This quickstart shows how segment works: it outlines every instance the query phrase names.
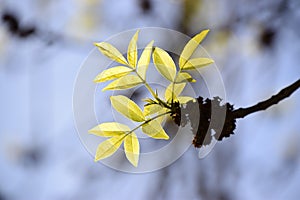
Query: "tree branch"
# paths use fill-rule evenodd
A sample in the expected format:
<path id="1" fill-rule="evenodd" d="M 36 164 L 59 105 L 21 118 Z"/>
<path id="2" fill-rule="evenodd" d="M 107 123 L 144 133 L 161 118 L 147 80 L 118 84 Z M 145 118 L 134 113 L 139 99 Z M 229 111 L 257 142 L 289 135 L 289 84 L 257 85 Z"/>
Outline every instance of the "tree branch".
<path id="1" fill-rule="evenodd" d="M 221 104 L 221 98 L 215 97 L 212 99 L 204 99 L 200 95 L 197 99 L 197 102 L 190 101 L 185 106 L 181 106 L 181 110 L 177 104 L 178 109 L 173 109 L 171 115 L 175 123 L 182 126 L 186 125 L 189 120 L 190 124 L 191 122 L 192 130 L 195 136 L 193 142 L 194 146 L 198 148 L 204 145 L 207 145 L 211 143 L 213 137 L 219 141 L 229 137 L 233 134 L 236 127 L 236 119 L 243 118 L 250 114 L 260 111 L 265 110 L 274 105 L 278 103 L 284 99 L 288 97 L 297 90 L 300 86 L 300 78 L 297 81 L 283 89 L 277 94 L 264 101 L 260 102 L 253 106 L 245 108 L 234 109 L 232 104 L 228 103 L 224 104 Z M 215 133 L 212 137 L 211 130 L 214 130 Z M 213 113 L 217 117 L 212 118 Z"/>
<path id="2" fill-rule="evenodd" d="M 297 80 L 297 81 L 283 89 L 277 94 L 264 101 L 257 103 L 257 104 L 247 108 L 240 108 L 236 110 L 234 110 L 232 114 L 235 119 L 242 118 L 243 118 L 248 115 L 259 111 L 265 110 L 274 105 L 278 103 L 284 99 L 288 97 L 297 90 L 300 86 L 300 79 Z"/>

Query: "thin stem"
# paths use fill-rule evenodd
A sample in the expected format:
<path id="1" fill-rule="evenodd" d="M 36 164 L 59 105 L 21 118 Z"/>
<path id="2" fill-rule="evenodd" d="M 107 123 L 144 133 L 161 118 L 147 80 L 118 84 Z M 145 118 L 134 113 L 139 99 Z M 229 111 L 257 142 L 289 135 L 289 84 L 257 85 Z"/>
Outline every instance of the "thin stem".
<path id="1" fill-rule="evenodd" d="M 147 84 L 145 80 L 144 84 L 145 86 L 149 91 L 154 98 L 159 98 L 157 96 L 148 83 Z"/>
<path id="2" fill-rule="evenodd" d="M 136 73 L 136 74 L 141 80 L 145 86 L 154 98 L 161 104 L 165 107 L 171 109 L 171 107 L 157 96 L 151 87 L 146 81 L 147 80 L 145 80 L 140 76 L 136 70 L 135 68 L 134 70 L 132 71 Z"/>
<path id="3" fill-rule="evenodd" d="M 243 118 L 248 115 L 259 111 L 265 110 L 273 105 L 277 104 L 278 103 L 282 100 L 288 97 L 300 87 L 300 79 L 297 80 L 297 81 L 285 88 L 281 90 L 278 94 L 274 95 L 268 99 L 264 101 L 260 102 L 253 106 L 246 108 L 240 108 L 236 110 L 234 110 L 232 114 L 233 114 L 234 118 Z"/>
<path id="4" fill-rule="evenodd" d="M 163 113 L 156 116 L 147 120 L 141 124 L 130 131 L 126 134 L 126 135 L 130 134 L 141 127 L 147 123 L 148 123 L 154 120 L 167 114 L 169 114 L 172 112 L 170 111 Z"/>
<path id="5" fill-rule="evenodd" d="M 149 122 L 154 120 L 167 114 L 169 114 L 172 112 L 168 111 L 170 112 L 163 113 L 156 116 L 152 118 L 147 120 L 138 126 L 133 129 L 127 133 L 119 140 L 117 141 L 121 141 L 130 134 L 132 133 L 144 125 L 144 124 L 149 123 Z"/>
<path id="6" fill-rule="evenodd" d="M 175 83 L 178 77 L 178 75 L 181 71 L 181 67 L 178 72 L 177 72 L 173 82 L 172 83 L 172 103 L 173 105 L 174 95 L 174 89 Z"/>

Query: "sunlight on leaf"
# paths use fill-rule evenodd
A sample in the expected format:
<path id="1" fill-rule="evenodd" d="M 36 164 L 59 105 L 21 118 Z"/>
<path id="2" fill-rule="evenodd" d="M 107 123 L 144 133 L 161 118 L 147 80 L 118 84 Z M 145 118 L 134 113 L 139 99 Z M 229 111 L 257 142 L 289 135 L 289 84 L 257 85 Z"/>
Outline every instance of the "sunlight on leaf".
<path id="1" fill-rule="evenodd" d="M 169 137 L 164 130 L 161 125 L 159 120 L 156 119 L 147 123 L 142 126 L 142 131 L 147 135 L 155 139 L 163 139 L 168 140 L 169 138 Z"/>
<path id="2" fill-rule="evenodd" d="M 196 58 L 194 59 L 188 60 L 187 62 L 182 69 L 183 70 L 192 70 L 194 69 L 203 67 L 211 64 L 215 62 L 211 59 L 207 58 Z"/>
<path id="3" fill-rule="evenodd" d="M 115 110 L 132 120 L 134 121 L 141 122 L 146 120 L 142 111 L 136 103 L 131 100 L 127 97 L 122 95 L 118 95 L 116 96 L 112 96 L 110 97 L 111 103 Z"/>
<path id="4" fill-rule="evenodd" d="M 98 83 L 114 80 L 101 90 L 103 91 L 110 90 L 120 90 L 129 89 L 137 86 L 143 84 L 152 96 L 151 98 L 147 97 L 143 100 L 145 105 L 143 110 L 133 101 L 124 95 L 110 96 L 111 106 L 118 112 L 133 121 L 140 122 L 139 125 L 132 129 L 126 125 L 116 122 L 104 122 L 87 131 L 91 134 L 103 137 L 111 137 L 98 145 L 95 157 L 95 161 L 106 158 L 115 153 L 124 141 L 124 149 L 126 157 L 133 166 L 137 167 L 139 162 L 140 146 L 137 135 L 133 132 L 141 128 L 143 132 L 151 138 L 168 140 L 169 136 L 165 131 L 162 124 L 167 118 L 174 117 L 177 113 L 177 104 L 172 104 L 175 100 L 181 104 L 185 104 L 191 101 L 196 102 L 197 100 L 189 96 L 180 96 L 188 82 L 197 82 L 187 70 L 191 70 L 206 66 L 214 62 L 211 58 L 193 58 L 192 56 L 210 30 L 205 30 L 193 37 L 184 47 L 179 58 L 179 71 L 177 68 L 170 54 L 166 51 L 158 47 L 153 48 L 154 40 L 148 43 L 142 52 L 140 58 L 137 45 L 140 31 L 138 29 L 131 39 L 128 45 L 126 59 L 121 52 L 112 45 L 106 42 L 94 43 L 102 54 L 114 61 L 123 64 L 104 70 L 95 77 L 94 82 Z M 151 60 L 151 55 L 155 67 L 162 76 L 171 82 L 165 91 L 164 99 L 161 99 L 157 90 L 150 85 L 146 80 L 147 71 Z"/>
<path id="5" fill-rule="evenodd" d="M 125 134 L 125 133 L 130 131 L 130 128 L 126 125 L 115 122 L 105 122 L 107 123 L 103 123 L 89 130 L 89 133 L 99 136 L 106 137 L 118 136 L 119 135 Z"/>
<path id="6" fill-rule="evenodd" d="M 174 88 L 173 95 L 174 99 L 175 99 L 181 94 L 184 89 L 186 85 L 186 83 L 184 83 L 174 84 L 174 86 L 173 85 L 173 83 L 172 83 L 166 88 L 165 95 L 165 100 L 170 101 L 172 98 L 172 94 L 173 86 Z"/>
<path id="7" fill-rule="evenodd" d="M 208 34 L 209 30 L 203 30 L 203 31 L 192 38 L 185 46 L 180 56 L 179 61 L 179 65 L 180 69 L 183 68 L 185 64 L 190 58 L 198 46 L 206 36 Z"/>
<path id="8" fill-rule="evenodd" d="M 94 80 L 94 82 L 98 83 L 99 82 L 103 82 L 114 79 L 124 76 L 132 72 L 132 69 L 131 69 L 127 67 L 121 66 L 116 66 L 118 67 L 113 67 L 103 71 L 99 74 L 97 76 Z"/>
<path id="9" fill-rule="evenodd" d="M 137 66 L 137 72 L 145 81 L 146 77 L 146 72 L 148 68 L 150 61 L 152 49 L 154 41 L 152 40 L 145 48 L 142 53 L 139 59 Z"/>
<path id="10" fill-rule="evenodd" d="M 194 80 L 193 78 L 189 73 L 185 72 L 182 72 L 178 73 L 178 75 L 176 79 L 176 83 L 189 82 L 196 82 L 195 78 Z"/>
<path id="11" fill-rule="evenodd" d="M 156 46 L 153 52 L 153 61 L 157 69 L 160 73 L 163 76 L 170 81 L 173 82 L 176 74 L 176 66 L 173 60 L 169 54 L 165 51 L 164 50 L 157 47 Z"/>
<path id="12" fill-rule="evenodd" d="M 143 83 L 141 79 L 135 75 L 126 75 L 114 81 L 108 85 L 104 88 L 103 87 L 102 91 L 111 90 L 122 90 L 131 88 Z"/>
<path id="13" fill-rule="evenodd" d="M 127 158 L 133 166 L 137 167 L 139 158 L 140 151 L 140 147 L 138 139 L 135 133 L 133 132 L 127 136 L 124 141 L 124 148 L 125 154 Z"/>
<path id="14" fill-rule="evenodd" d="M 106 42 L 103 42 L 99 43 L 94 43 L 97 48 L 98 46 L 98 48 L 102 54 L 113 60 L 117 62 L 125 65 L 129 65 L 124 57 L 115 47 L 110 44 Z"/>
<path id="15" fill-rule="evenodd" d="M 127 57 L 127 59 L 129 63 L 131 66 L 131 67 L 135 68 L 136 67 L 138 54 L 137 49 L 137 43 L 139 31 L 138 29 L 135 34 L 132 38 L 128 46 Z"/>
<path id="16" fill-rule="evenodd" d="M 106 140 L 98 145 L 95 157 L 95 162 L 96 162 L 102 159 L 106 158 L 110 156 L 114 153 L 115 153 L 122 143 L 126 136 L 125 134 L 123 135 L 121 135 L 115 136 L 111 138 Z"/>

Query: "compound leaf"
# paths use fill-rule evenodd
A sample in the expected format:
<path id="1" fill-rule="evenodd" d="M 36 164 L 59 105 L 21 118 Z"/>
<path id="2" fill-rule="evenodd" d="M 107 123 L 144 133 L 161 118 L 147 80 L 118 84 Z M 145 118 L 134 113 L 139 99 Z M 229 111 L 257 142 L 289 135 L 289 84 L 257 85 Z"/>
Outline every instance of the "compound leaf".
<path id="1" fill-rule="evenodd" d="M 143 83 L 141 79 L 138 76 L 134 75 L 126 75 L 112 82 L 104 88 L 103 87 L 102 91 L 111 90 L 122 90 L 131 88 Z"/>
<path id="2" fill-rule="evenodd" d="M 168 140 L 169 138 L 169 137 L 164 130 L 161 125 L 159 120 L 157 119 L 151 121 L 147 123 L 145 123 L 142 127 L 142 131 L 150 137 L 154 138 L 155 139 L 163 139 Z"/>
<path id="3" fill-rule="evenodd" d="M 146 72 L 148 68 L 150 61 L 152 49 L 154 41 L 152 40 L 145 48 L 142 53 L 138 61 L 137 68 L 137 72 L 145 81 L 146 76 Z"/>
<path id="4" fill-rule="evenodd" d="M 94 82 L 99 83 L 99 82 L 103 82 L 114 79 L 119 78 L 128 74 L 133 70 L 127 67 L 121 66 L 116 66 L 118 67 L 113 67 L 105 70 L 98 74 L 94 80 Z"/>
<path id="5" fill-rule="evenodd" d="M 126 125 L 115 122 L 108 122 L 100 124 L 93 128 L 89 130 L 89 133 L 99 136 L 106 137 L 111 137 L 121 135 L 126 133 L 130 131 L 130 128 Z"/>
<path id="6" fill-rule="evenodd" d="M 137 43 L 139 31 L 138 29 L 132 38 L 128 46 L 127 55 L 127 59 L 131 67 L 135 68 L 136 66 L 138 54 L 137 49 Z"/>
<path id="7" fill-rule="evenodd" d="M 133 166 L 137 167 L 139 158 L 140 148 L 139 142 L 137 137 L 135 133 L 133 132 L 127 136 L 124 141 L 124 148 L 125 154 L 127 158 Z"/>
<path id="8" fill-rule="evenodd" d="M 207 29 L 208 30 L 203 30 L 203 31 L 192 38 L 185 46 L 180 56 L 179 61 L 179 65 L 180 69 L 182 69 L 186 63 L 190 58 L 198 46 L 203 40 L 206 36 L 208 34 L 209 30 Z"/>
<path id="9" fill-rule="evenodd" d="M 123 135 L 118 135 L 106 140 L 98 145 L 95 157 L 95 162 L 96 162 L 102 159 L 106 158 L 110 156 L 114 153 L 115 153 L 122 143 L 126 136 L 125 134 L 121 134 Z"/>
<path id="10" fill-rule="evenodd" d="M 165 51 L 164 50 L 157 47 L 156 47 L 153 52 L 153 61 L 157 69 L 160 73 L 163 76 L 170 81 L 173 82 L 176 74 L 176 66 L 173 60 L 169 54 Z"/>
<path id="11" fill-rule="evenodd" d="M 116 96 L 112 96 L 110 97 L 111 103 L 115 110 L 122 114 L 128 118 L 134 121 L 141 122 L 146 120 L 142 111 L 136 103 L 131 100 L 127 97 L 122 95 L 118 95 Z"/>
<path id="12" fill-rule="evenodd" d="M 94 43 L 95 46 L 98 47 L 99 51 L 104 55 L 113 60 L 117 62 L 125 65 L 129 65 L 123 55 L 112 45 L 106 42 L 101 42 L 99 43 Z"/>

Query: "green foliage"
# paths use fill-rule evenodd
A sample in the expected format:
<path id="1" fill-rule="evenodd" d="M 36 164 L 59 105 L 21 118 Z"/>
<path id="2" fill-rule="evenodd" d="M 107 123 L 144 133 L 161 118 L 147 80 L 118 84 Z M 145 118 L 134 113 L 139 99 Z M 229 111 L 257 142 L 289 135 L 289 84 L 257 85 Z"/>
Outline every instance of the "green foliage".
<path id="1" fill-rule="evenodd" d="M 137 86 L 143 84 L 147 90 L 151 93 L 152 97 L 144 100 L 145 103 L 143 111 L 136 103 L 124 95 L 110 96 L 111 103 L 114 109 L 129 119 L 140 123 L 136 128 L 131 129 L 126 125 L 115 122 L 108 122 L 100 124 L 90 130 L 89 133 L 103 137 L 108 137 L 110 138 L 99 144 L 95 157 L 95 162 L 108 157 L 115 153 L 124 141 L 124 150 L 127 158 L 133 166 L 137 167 L 139 158 L 140 148 L 138 139 L 134 131 L 140 128 L 148 136 L 155 139 L 161 139 L 168 140 L 169 136 L 162 127 L 162 123 L 167 116 L 173 111 L 171 110 L 173 102 L 185 103 L 194 99 L 193 97 L 185 96 L 180 96 L 185 87 L 187 82 L 197 82 L 187 71 L 211 64 L 213 60 L 206 58 L 190 58 L 198 46 L 208 33 L 208 30 L 204 30 L 189 41 L 184 48 L 180 56 L 178 71 L 175 63 L 169 54 L 164 50 L 156 46 L 152 52 L 154 41 L 149 42 L 141 54 L 140 58 L 138 58 L 137 44 L 139 31 L 135 33 L 128 45 L 127 59 L 112 45 L 106 42 L 94 43 L 101 53 L 121 65 L 105 70 L 96 76 L 94 82 L 99 83 L 114 80 L 102 90 L 122 90 L 132 88 Z M 159 73 L 170 82 L 169 86 L 166 88 L 164 98 L 160 98 L 154 90 L 146 81 L 146 74 L 151 58 L 151 54 L 155 66 Z"/>

